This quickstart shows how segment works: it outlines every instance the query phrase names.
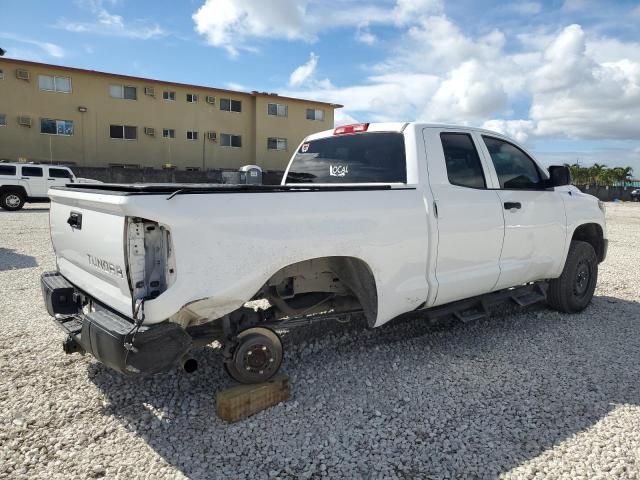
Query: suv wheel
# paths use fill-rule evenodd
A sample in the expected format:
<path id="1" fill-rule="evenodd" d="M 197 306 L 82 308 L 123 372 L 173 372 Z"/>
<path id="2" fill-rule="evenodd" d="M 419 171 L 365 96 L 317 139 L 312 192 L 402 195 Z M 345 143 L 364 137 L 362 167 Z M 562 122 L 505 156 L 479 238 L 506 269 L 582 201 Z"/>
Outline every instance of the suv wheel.
<path id="1" fill-rule="evenodd" d="M 563 272 L 559 278 L 550 280 L 547 300 L 549 305 L 560 312 L 575 313 L 582 311 L 591 301 L 597 283 L 598 267 L 598 260 L 594 249 L 589 243 L 581 241 L 572 241 L 570 247 Z"/>
<path id="2" fill-rule="evenodd" d="M 25 203 L 25 199 L 24 195 L 19 192 L 14 191 L 4 192 L 5 193 L 0 194 L 0 207 L 6 210 L 13 211 L 22 209 Z"/>

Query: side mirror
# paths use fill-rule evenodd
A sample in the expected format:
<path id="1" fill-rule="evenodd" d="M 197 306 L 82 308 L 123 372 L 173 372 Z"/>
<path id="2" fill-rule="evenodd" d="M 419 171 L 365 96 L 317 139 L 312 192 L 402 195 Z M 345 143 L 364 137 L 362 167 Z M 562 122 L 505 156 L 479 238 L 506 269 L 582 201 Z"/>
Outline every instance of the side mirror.
<path id="1" fill-rule="evenodd" d="M 565 166 L 550 166 L 548 169 L 550 177 L 548 183 L 550 187 L 569 185 L 571 182 L 571 176 L 569 168 Z"/>

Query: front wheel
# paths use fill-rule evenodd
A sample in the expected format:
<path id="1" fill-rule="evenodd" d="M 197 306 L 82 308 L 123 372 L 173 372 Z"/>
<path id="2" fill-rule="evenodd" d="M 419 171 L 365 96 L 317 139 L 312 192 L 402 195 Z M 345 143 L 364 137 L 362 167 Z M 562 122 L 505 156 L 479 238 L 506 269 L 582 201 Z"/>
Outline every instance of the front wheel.
<path id="1" fill-rule="evenodd" d="M 549 305 L 556 310 L 568 313 L 577 313 L 585 309 L 591 300 L 597 283 L 598 267 L 598 260 L 594 249 L 589 243 L 581 241 L 572 241 L 570 247 L 563 272 L 559 278 L 550 281 L 547 300 Z"/>
<path id="2" fill-rule="evenodd" d="M 25 203 L 25 199 L 23 195 L 19 192 L 9 191 L 10 192 L 5 192 L 0 195 L 0 207 L 5 210 L 12 211 L 19 210 L 23 207 Z"/>

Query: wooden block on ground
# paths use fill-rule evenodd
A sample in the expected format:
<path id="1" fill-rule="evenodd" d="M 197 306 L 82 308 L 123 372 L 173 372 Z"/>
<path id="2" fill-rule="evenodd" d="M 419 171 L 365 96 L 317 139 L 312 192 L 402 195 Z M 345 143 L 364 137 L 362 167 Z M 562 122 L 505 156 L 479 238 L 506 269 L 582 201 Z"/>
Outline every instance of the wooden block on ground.
<path id="1" fill-rule="evenodd" d="M 216 398 L 216 408 L 218 416 L 225 421 L 234 422 L 254 414 L 288 399 L 290 393 L 288 380 L 288 376 L 284 374 L 279 374 L 270 380 L 264 383 L 249 385 L 237 385 L 217 393 Z"/>

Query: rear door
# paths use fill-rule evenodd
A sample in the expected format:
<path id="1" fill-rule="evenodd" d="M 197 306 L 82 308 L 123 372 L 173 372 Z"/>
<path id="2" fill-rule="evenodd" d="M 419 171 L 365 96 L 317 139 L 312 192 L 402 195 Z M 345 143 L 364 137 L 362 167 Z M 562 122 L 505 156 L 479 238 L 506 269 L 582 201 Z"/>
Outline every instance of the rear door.
<path id="1" fill-rule="evenodd" d="M 534 160 L 519 147 L 503 139 L 482 134 L 482 147 L 484 154 L 491 163 L 491 173 L 497 181 L 499 188 L 497 192 L 504 217 L 505 233 L 500 262 L 500 277 L 495 289 L 505 288 L 533 281 L 548 278 L 553 275 L 562 261 L 565 248 L 566 230 L 566 219 L 564 203 L 560 194 L 551 189 L 546 188 L 546 176 Z"/>
<path id="2" fill-rule="evenodd" d="M 29 197 L 47 197 L 47 192 L 48 188 L 46 179 L 44 176 L 44 169 L 40 166 L 21 166 L 21 174 L 20 179 L 25 182 Z"/>
<path id="3" fill-rule="evenodd" d="M 430 186 L 434 200 L 433 212 L 437 217 L 438 239 L 436 273 L 438 288 L 434 306 L 492 291 L 499 277 L 500 271 L 499 263 L 504 231 L 504 221 L 500 201 L 496 192 L 489 189 L 488 168 L 484 159 L 479 154 L 475 136 L 470 132 L 462 130 L 446 130 L 435 128 L 424 128 L 424 135 Z"/>

